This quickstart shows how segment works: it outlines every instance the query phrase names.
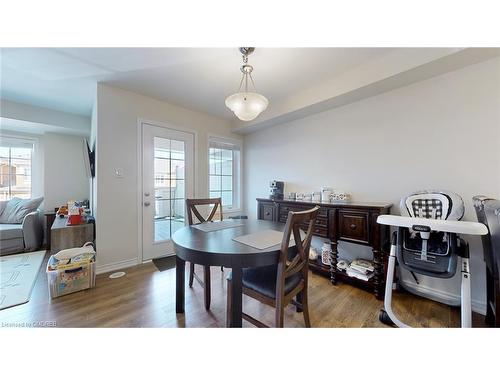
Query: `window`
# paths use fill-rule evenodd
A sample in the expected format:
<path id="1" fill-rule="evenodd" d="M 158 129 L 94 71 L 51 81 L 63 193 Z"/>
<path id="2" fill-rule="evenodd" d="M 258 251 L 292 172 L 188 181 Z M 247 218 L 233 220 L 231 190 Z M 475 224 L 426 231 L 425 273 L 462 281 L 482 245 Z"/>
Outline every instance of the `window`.
<path id="1" fill-rule="evenodd" d="M 33 143 L 27 142 L 12 138 L 2 137 L 0 140 L 0 200 L 4 201 L 9 200 L 14 197 L 23 198 L 31 198 L 32 192 L 32 167 Z"/>
<path id="2" fill-rule="evenodd" d="M 234 142 L 217 138 L 209 138 L 209 194 L 210 198 L 216 198 L 221 197 L 223 207 L 227 210 L 240 210 L 240 159 L 241 146 Z"/>

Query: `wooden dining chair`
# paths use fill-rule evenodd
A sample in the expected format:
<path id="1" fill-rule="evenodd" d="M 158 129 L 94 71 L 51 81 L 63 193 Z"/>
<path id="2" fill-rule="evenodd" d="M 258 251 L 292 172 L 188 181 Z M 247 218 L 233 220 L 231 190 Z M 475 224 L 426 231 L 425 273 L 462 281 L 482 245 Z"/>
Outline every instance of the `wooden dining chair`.
<path id="1" fill-rule="evenodd" d="M 283 327 L 284 319 L 284 309 L 290 302 L 296 306 L 298 312 L 302 311 L 304 315 L 305 326 L 310 327 L 308 303 L 308 264 L 311 241 L 319 208 L 317 205 L 314 209 L 298 212 L 289 212 L 286 223 L 283 238 L 281 244 L 279 263 L 275 265 L 243 269 L 242 282 L 242 293 L 275 308 L 275 327 Z M 231 294 L 232 290 L 232 275 L 228 277 L 227 294 L 227 316 L 226 321 L 228 328 L 231 324 L 232 308 Z M 242 318 L 259 327 L 267 327 L 266 325 L 249 315 L 242 313 Z M 301 227 L 307 226 L 306 238 L 301 238 Z M 290 241 L 293 235 L 295 246 L 290 247 Z"/>
<path id="2" fill-rule="evenodd" d="M 193 225 L 213 221 L 218 211 L 221 222 L 223 219 L 221 198 L 205 198 L 203 199 L 186 199 L 186 203 L 188 218 L 188 224 Z M 189 287 L 192 287 L 194 278 L 204 287 L 204 297 L 205 307 L 208 311 L 210 307 L 211 295 L 211 289 L 210 266 L 203 266 L 203 282 L 195 273 L 195 264 L 191 262 L 190 264 L 189 281 Z M 198 209 L 199 206 L 206 206 L 209 205 L 214 205 L 207 217 L 203 216 Z M 196 223 L 193 217 L 193 213 L 197 221 Z M 220 270 L 223 270 L 222 266 Z"/>

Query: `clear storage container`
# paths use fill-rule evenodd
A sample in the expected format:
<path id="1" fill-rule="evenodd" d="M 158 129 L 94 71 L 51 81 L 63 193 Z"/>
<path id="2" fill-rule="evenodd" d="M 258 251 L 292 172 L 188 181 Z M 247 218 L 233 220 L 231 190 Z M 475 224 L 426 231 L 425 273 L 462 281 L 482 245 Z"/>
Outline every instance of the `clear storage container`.
<path id="1" fill-rule="evenodd" d="M 68 265 L 61 269 L 51 270 L 49 268 L 50 260 L 47 265 L 47 274 L 49 294 L 51 299 L 64 295 L 75 292 L 91 288 L 95 286 L 95 279 L 96 275 L 95 268 L 95 262 L 93 259 L 92 261 L 70 265 Z"/>

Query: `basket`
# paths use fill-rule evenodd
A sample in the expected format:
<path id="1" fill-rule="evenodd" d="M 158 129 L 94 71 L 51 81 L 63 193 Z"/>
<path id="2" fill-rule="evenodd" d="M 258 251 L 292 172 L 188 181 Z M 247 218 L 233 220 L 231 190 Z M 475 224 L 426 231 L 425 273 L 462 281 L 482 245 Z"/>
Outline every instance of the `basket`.
<path id="1" fill-rule="evenodd" d="M 50 270 L 49 268 L 50 260 L 48 263 L 46 273 L 47 271 L 48 286 L 50 298 L 53 299 L 68 294 L 91 288 L 95 286 L 96 271 L 95 273 L 96 264 L 94 260 L 80 263 L 66 265 L 55 270 Z"/>

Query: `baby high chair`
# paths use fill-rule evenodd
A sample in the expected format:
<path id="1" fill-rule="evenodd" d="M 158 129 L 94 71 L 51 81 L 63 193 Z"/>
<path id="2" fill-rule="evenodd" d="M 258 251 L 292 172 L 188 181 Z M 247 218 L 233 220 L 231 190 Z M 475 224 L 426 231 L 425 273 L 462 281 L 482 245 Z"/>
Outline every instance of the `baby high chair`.
<path id="1" fill-rule="evenodd" d="M 401 199 L 400 206 L 402 216 L 388 215 L 382 215 L 377 218 L 378 223 L 397 227 L 397 231 L 392 236 L 385 291 L 384 308 L 380 313 L 379 318 L 381 322 L 399 327 L 410 327 L 398 319 L 392 310 L 392 288 L 396 263 L 396 258 L 399 266 L 408 270 L 414 274 L 419 274 L 437 278 L 452 278 L 456 273 L 458 257 L 461 256 L 461 327 L 471 327 L 471 305 L 470 286 L 469 249 L 468 244 L 457 234 L 478 235 L 483 235 L 488 233 L 486 226 L 480 223 L 460 221 L 464 214 L 464 204 L 460 196 L 452 192 L 447 191 L 425 190 L 415 192 Z"/>

